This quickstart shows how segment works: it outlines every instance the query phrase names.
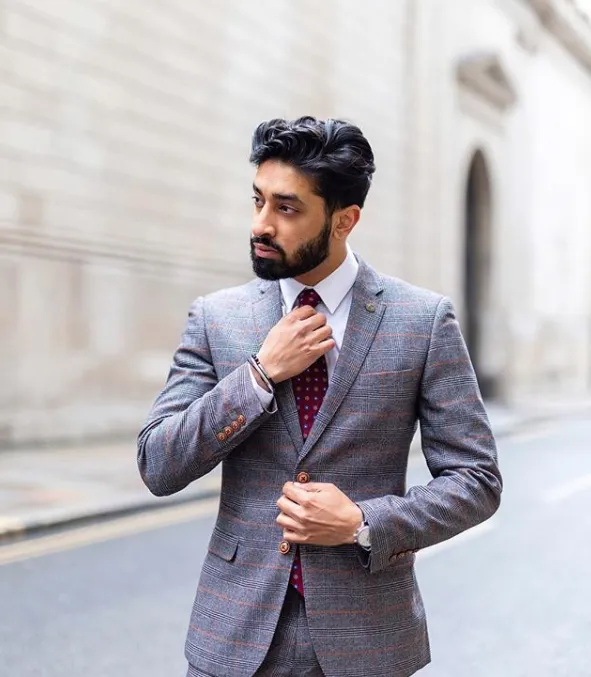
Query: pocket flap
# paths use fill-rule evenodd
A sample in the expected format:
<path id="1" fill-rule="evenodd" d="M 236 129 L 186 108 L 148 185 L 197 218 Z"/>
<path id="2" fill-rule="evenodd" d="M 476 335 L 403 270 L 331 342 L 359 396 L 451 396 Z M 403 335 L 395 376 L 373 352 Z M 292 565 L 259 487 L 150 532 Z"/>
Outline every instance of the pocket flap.
<path id="1" fill-rule="evenodd" d="M 212 534 L 209 545 L 209 551 L 224 560 L 229 562 L 233 560 L 237 550 L 239 539 L 237 536 L 227 534 L 215 528 Z"/>

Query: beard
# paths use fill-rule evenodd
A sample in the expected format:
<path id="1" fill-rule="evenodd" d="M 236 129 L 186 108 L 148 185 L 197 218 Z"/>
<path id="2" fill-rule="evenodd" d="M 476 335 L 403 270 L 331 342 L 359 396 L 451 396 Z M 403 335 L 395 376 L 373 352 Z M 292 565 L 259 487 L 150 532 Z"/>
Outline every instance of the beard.
<path id="1" fill-rule="evenodd" d="M 274 281 L 280 279 L 293 278 L 307 273 L 319 266 L 328 258 L 331 232 L 331 220 L 327 218 L 319 235 L 300 246 L 290 260 L 283 249 L 266 237 L 251 237 L 251 259 L 255 275 L 261 279 Z M 254 244 L 260 244 L 276 251 L 281 257 L 274 259 L 270 259 L 257 257 L 254 250 Z"/>

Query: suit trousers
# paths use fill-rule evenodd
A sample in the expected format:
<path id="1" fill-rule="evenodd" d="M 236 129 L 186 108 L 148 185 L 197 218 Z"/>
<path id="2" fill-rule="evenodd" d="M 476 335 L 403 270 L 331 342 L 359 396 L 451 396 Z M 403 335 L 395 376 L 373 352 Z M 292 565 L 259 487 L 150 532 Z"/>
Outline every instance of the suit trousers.
<path id="1" fill-rule="evenodd" d="M 263 662 L 253 677 L 324 677 L 315 653 L 309 631 L 306 615 L 304 598 L 297 592 L 293 586 L 289 585 L 276 630 L 268 652 Z M 202 672 L 189 665 L 187 677 L 213 677 L 207 673 Z"/>

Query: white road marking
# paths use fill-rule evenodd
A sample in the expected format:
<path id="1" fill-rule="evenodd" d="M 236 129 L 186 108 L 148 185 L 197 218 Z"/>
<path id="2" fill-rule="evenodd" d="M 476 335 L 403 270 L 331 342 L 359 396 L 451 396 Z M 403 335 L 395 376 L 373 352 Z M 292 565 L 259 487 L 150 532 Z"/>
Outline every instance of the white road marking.
<path id="1" fill-rule="evenodd" d="M 0 547 L 0 566 L 24 560 L 48 555 L 65 551 L 172 525 L 191 521 L 198 518 L 216 514 L 220 500 L 216 498 L 146 512 L 86 526 L 24 542 L 19 542 Z"/>
<path id="2" fill-rule="evenodd" d="M 573 480 L 558 486 L 547 492 L 544 498 L 545 502 L 550 503 L 555 503 L 566 499 L 579 492 L 591 489 L 591 475 L 586 475 Z"/>
<path id="3" fill-rule="evenodd" d="M 424 549 L 417 553 L 417 559 L 422 560 L 427 559 L 449 549 L 453 548 L 464 543 L 486 535 L 496 529 L 499 522 L 495 519 L 490 519 L 446 541 Z"/>

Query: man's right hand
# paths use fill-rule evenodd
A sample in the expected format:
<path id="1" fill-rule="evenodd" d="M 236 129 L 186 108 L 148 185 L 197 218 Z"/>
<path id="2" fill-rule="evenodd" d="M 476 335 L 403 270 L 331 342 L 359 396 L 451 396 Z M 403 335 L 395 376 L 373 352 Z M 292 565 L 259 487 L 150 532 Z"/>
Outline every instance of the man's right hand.
<path id="1" fill-rule="evenodd" d="M 335 342 L 332 338 L 332 329 L 327 324 L 326 317 L 309 306 L 303 306 L 292 311 L 286 315 L 271 329 L 258 353 L 258 357 L 262 366 L 268 375 L 274 382 L 279 383 L 300 374 L 322 356 L 335 347 Z"/>

